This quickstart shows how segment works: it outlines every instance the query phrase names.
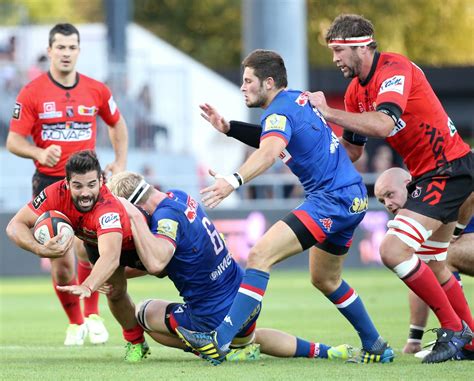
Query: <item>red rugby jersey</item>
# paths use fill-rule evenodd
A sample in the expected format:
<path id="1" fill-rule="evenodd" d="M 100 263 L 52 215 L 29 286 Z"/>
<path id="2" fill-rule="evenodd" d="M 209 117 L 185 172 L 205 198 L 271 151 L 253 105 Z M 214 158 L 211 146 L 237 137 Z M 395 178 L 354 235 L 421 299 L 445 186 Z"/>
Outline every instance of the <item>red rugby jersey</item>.
<path id="1" fill-rule="evenodd" d="M 346 111 L 357 112 L 375 111 L 381 104 L 388 103 L 395 104 L 402 110 L 402 114 L 396 126 L 386 140 L 402 157 L 412 176 L 416 177 L 465 155 L 470 151 L 469 145 L 464 142 L 457 132 L 453 123 L 448 116 L 421 69 L 403 56 L 395 53 L 376 53 L 370 74 L 366 80 L 361 83 L 358 78 L 354 78 L 346 91 L 345 98 Z"/>
<path id="2" fill-rule="evenodd" d="M 77 237 L 89 244 L 97 246 L 97 239 L 100 235 L 112 232 L 117 232 L 122 233 L 123 237 L 122 246 L 122 250 L 130 250 L 135 248 L 132 233 L 130 221 L 127 213 L 120 201 L 115 197 L 105 185 L 101 187 L 98 200 L 91 211 L 84 213 L 77 210 L 72 201 L 70 192 L 66 186 L 66 181 L 62 180 L 47 187 L 36 197 L 28 204 L 35 214 L 40 215 L 49 210 L 56 210 L 64 214 L 70 219 L 73 228 Z"/>
<path id="3" fill-rule="evenodd" d="M 39 172 L 52 176 L 65 176 L 65 163 L 73 153 L 87 149 L 95 150 L 96 140 L 96 118 L 98 113 L 107 125 L 114 126 L 120 118 L 120 113 L 109 90 L 104 84 L 82 74 L 78 74 L 76 84 L 71 87 L 65 87 L 55 81 L 49 73 L 45 73 L 25 86 L 18 95 L 10 125 L 10 130 L 26 137 L 31 135 L 36 146 L 45 148 L 53 144 L 61 145 L 62 154 L 59 162 L 52 168 L 40 165 L 36 160 L 35 164 Z"/>

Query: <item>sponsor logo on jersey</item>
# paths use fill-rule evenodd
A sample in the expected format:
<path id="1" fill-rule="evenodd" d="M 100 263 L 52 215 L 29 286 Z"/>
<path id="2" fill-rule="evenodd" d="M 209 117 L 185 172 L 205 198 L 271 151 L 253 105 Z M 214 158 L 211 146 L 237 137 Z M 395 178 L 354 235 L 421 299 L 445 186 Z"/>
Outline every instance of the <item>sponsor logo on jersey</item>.
<path id="1" fill-rule="evenodd" d="M 282 161 L 282 162 L 286 164 L 292 157 L 290 153 L 285 149 L 280 153 L 280 155 L 279 156 Z"/>
<path id="2" fill-rule="evenodd" d="M 117 106 L 113 98 L 113 96 L 111 96 L 108 101 L 109 109 L 111 114 L 114 115 L 117 109 Z"/>
<path id="3" fill-rule="evenodd" d="M 166 237 L 170 238 L 175 241 L 177 236 L 178 224 L 178 222 L 174 220 L 168 219 L 162 219 L 158 221 L 157 234 L 166 236 Z"/>
<path id="4" fill-rule="evenodd" d="M 55 102 L 44 102 L 43 105 L 43 113 L 39 113 L 38 117 L 41 119 L 61 118 L 64 114 L 60 111 L 56 111 L 56 107 Z"/>
<path id="5" fill-rule="evenodd" d="M 186 217 L 191 224 L 196 219 L 197 213 L 197 209 L 198 205 L 197 203 L 192 197 L 188 196 L 187 201 L 187 208 L 185 211 L 185 213 Z"/>
<path id="6" fill-rule="evenodd" d="M 332 133 L 331 131 L 331 136 L 330 151 L 331 154 L 334 154 L 339 146 L 339 142 L 340 143 L 338 138 L 333 131 Z"/>
<path id="7" fill-rule="evenodd" d="M 20 103 L 16 102 L 13 109 L 12 117 L 15 119 L 19 120 L 21 116 L 21 111 L 22 107 Z"/>
<path id="8" fill-rule="evenodd" d="M 455 133 L 456 135 L 457 130 L 454 124 L 450 118 L 448 116 L 448 126 L 450 133 L 451 138 L 453 136 L 454 136 Z"/>
<path id="9" fill-rule="evenodd" d="M 330 232 L 333 222 L 331 218 L 321 218 L 323 219 L 319 219 L 319 220 L 325 229 L 329 232 Z"/>
<path id="10" fill-rule="evenodd" d="M 272 114 L 266 118 L 265 123 L 264 131 L 268 131 L 275 130 L 284 131 L 286 126 L 286 122 L 287 118 L 284 116 L 276 114 Z"/>
<path id="11" fill-rule="evenodd" d="M 88 116 L 94 116 L 97 112 L 97 108 L 94 106 L 88 107 L 83 105 L 79 105 L 78 108 L 78 113 L 79 115 Z"/>
<path id="12" fill-rule="evenodd" d="M 213 282 L 214 281 L 220 277 L 224 272 L 232 263 L 232 258 L 230 253 L 228 253 L 218 265 L 216 269 L 210 273 L 210 278 Z"/>
<path id="13" fill-rule="evenodd" d="M 403 75 L 396 75 L 384 81 L 381 85 L 379 91 L 379 95 L 384 93 L 387 92 L 396 92 L 402 95 L 403 95 L 404 90 L 404 86 L 405 76 Z"/>
<path id="14" fill-rule="evenodd" d="M 392 137 L 393 136 L 402 130 L 406 127 L 406 123 L 400 118 L 399 118 L 394 128 L 388 136 L 388 137 Z"/>
<path id="15" fill-rule="evenodd" d="M 47 198 L 45 191 L 43 190 L 33 199 L 32 204 L 35 209 L 38 209 Z"/>
<path id="16" fill-rule="evenodd" d="M 74 107 L 72 106 L 67 106 L 66 109 L 66 113 L 67 117 L 74 117 Z"/>
<path id="17" fill-rule="evenodd" d="M 111 212 L 109 213 L 104 214 L 99 218 L 99 222 L 102 229 L 106 229 L 121 228 L 121 225 L 119 213 Z"/>
<path id="18" fill-rule="evenodd" d="M 305 92 L 303 92 L 296 98 L 295 103 L 302 107 L 306 105 L 308 103 L 309 97 L 308 99 L 308 94 Z"/>
<path id="19" fill-rule="evenodd" d="M 367 196 L 363 198 L 355 197 L 353 200 L 351 205 L 348 211 L 352 214 L 358 214 L 363 212 L 367 210 L 368 208 L 368 198 Z"/>
<path id="20" fill-rule="evenodd" d="M 418 198 L 421 194 L 422 187 L 418 186 L 416 186 L 416 189 L 411 193 L 411 197 L 414 198 Z"/>
<path id="21" fill-rule="evenodd" d="M 42 127 L 41 137 L 43 141 L 79 141 L 90 140 L 92 137 L 92 123 L 84 123 L 68 121 L 63 123 L 43 124 Z"/>

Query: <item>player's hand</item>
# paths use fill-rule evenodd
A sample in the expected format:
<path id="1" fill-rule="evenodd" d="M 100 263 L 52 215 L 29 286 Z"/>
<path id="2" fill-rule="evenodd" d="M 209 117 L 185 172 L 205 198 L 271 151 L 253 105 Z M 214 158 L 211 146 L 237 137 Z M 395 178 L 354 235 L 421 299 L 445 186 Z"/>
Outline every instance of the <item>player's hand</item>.
<path id="1" fill-rule="evenodd" d="M 223 176 L 218 174 L 214 171 L 210 169 L 208 173 L 216 179 L 215 183 L 208 187 L 201 190 L 199 194 L 203 195 L 202 200 L 203 204 L 208 207 L 213 208 L 217 206 L 220 202 L 234 191 L 234 189 L 223 177 Z"/>
<path id="2" fill-rule="evenodd" d="M 417 343 L 406 343 L 402 351 L 402 353 L 410 354 L 414 354 L 421 351 L 422 349 L 421 344 Z"/>
<path id="3" fill-rule="evenodd" d="M 56 286 L 56 289 L 60 291 L 79 296 L 80 299 L 88 298 L 90 297 L 92 293 L 90 288 L 84 285 L 72 285 L 70 286 Z"/>
<path id="4" fill-rule="evenodd" d="M 226 134 L 230 129 L 230 125 L 217 111 L 217 110 L 210 105 L 206 103 L 199 106 L 203 112 L 202 111 L 201 116 L 213 126 L 217 130 L 222 133 Z"/>
<path id="5" fill-rule="evenodd" d="M 54 144 L 42 150 L 41 153 L 38 158 L 38 162 L 42 165 L 49 167 L 54 167 L 59 161 L 61 157 L 62 151 L 61 146 Z"/>
<path id="6" fill-rule="evenodd" d="M 117 174 L 117 173 L 125 171 L 126 167 L 126 165 L 125 164 L 114 161 L 114 162 L 107 164 L 104 170 L 105 176 L 107 180 L 110 176 Z"/>
<path id="7" fill-rule="evenodd" d="M 109 283 L 104 283 L 104 284 L 100 286 L 97 290 L 98 292 L 106 295 L 110 294 L 113 290 L 113 285 Z"/>
<path id="8" fill-rule="evenodd" d="M 320 91 L 316 91 L 318 92 L 310 93 L 311 92 L 306 92 L 307 95 L 311 105 L 316 108 L 321 112 L 323 116 L 326 116 L 328 108 L 327 102 L 324 93 Z"/>
<path id="9" fill-rule="evenodd" d="M 54 258 L 58 258 L 62 257 L 72 248 L 74 240 L 74 236 L 71 236 L 65 239 L 63 238 L 64 233 L 61 233 L 56 236 L 52 238 L 43 245 L 41 246 L 41 250 L 39 254 L 41 257 Z"/>

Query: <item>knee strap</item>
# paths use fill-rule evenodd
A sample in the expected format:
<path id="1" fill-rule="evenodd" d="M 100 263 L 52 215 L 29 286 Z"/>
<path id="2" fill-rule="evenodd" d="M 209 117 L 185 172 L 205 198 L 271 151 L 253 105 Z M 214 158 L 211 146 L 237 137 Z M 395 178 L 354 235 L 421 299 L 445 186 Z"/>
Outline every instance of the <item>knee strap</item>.
<path id="1" fill-rule="evenodd" d="M 146 309 L 150 303 L 151 301 L 152 303 L 153 299 L 146 299 L 138 304 L 136 308 L 135 316 L 140 326 L 146 331 L 151 331 L 151 330 L 147 324 L 146 319 Z"/>
<path id="2" fill-rule="evenodd" d="M 425 262 L 434 261 L 442 261 L 446 260 L 447 256 L 447 252 L 449 244 L 449 242 L 439 242 L 428 240 L 427 239 L 415 253 L 419 258 Z"/>
<path id="3" fill-rule="evenodd" d="M 395 218 L 387 223 L 388 230 L 387 234 L 395 235 L 406 244 L 411 247 L 416 251 L 419 249 L 423 242 L 427 240 L 431 236 L 432 232 L 431 230 L 427 230 L 418 222 L 410 217 L 402 216 L 397 215 Z"/>

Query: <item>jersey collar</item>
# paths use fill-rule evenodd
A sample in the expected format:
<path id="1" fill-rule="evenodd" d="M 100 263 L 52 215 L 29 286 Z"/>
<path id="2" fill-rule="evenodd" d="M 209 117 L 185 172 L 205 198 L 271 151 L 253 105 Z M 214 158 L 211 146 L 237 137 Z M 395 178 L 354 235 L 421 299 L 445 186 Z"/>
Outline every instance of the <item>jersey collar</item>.
<path id="1" fill-rule="evenodd" d="M 374 57 L 371 68 L 367 77 L 364 81 L 361 81 L 359 80 L 360 85 L 362 86 L 366 86 L 372 78 L 376 69 L 380 57 L 380 53 L 376 51 L 374 55 Z"/>
<path id="2" fill-rule="evenodd" d="M 70 86 L 65 86 L 56 81 L 52 76 L 49 70 L 47 73 L 50 80 L 57 86 L 65 90 L 70 90 L 74 88 L 78 85 L 80 77 L 78 72 L 76 72 L 76 79 L 74 85 Z"/>

